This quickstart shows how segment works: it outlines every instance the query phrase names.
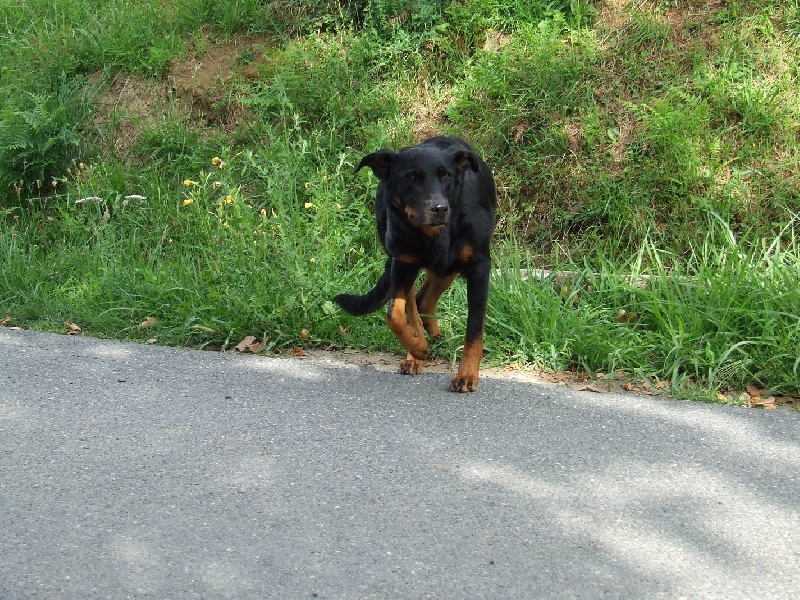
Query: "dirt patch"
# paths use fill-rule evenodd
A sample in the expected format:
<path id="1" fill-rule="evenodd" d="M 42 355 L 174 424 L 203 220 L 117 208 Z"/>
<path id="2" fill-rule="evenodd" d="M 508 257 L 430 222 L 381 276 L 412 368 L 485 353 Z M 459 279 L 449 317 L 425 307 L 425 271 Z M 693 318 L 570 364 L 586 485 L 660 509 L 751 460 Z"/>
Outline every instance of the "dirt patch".
<path id="1" fill-rule="evenodd" d="M 96 98 L 97 115 L 94 123 L 100 129 L 111 133 L 104 136 L 110 140 L 110 150 L 124 160 L 132 158 L 134 148 L 144 129 L 163 121 L 168 116 L 173 120 L 182 118 L 189 119 L 201 127 L 221 127 L 230 133 L 244 119 L 243 109 L 237 104 L 226 102 L 234 83 L 250 81 L 258 77 L 260 65 L 263 61 L 265 42 L 259 38 L 237 37 L 224 44 L 206 43 L 201 49 L 195 48 L 185 58 L 175 61 L 163 80 L 155 80 L 125 73 L 118 73 L 111 78 L 106 87 Z M 99 72 L 93 77 L 98 80 L 105 76 Z"/>
<path id="2" fill-rule="evenodd" d="M 227 127 L 236 127 L 238 115 L 231 112 L 231 108 L 225 101 L 229 94 L 234 83 L 255 80 L 259 74 L 259 67 L 263 63 L 265 43 L 263 39 L 238 36 L 226 44 L 207 44 L 201 49 L 197 49 L 187 58 L 174 63 L 166 79 L 168 83 L 170 93 L 190 108 L 192 118 L 206 125 L 221 125 Z"/>
<path id="3" fill-rule="evenodd" d="M 615 374 L 611 376 L 601 373 L 592 375 L 581 373 L 562 372 L 554 373 L 539 371 L 520 365 L 513 364 L 502 367 L 482 366 L 480 372 L 482 378 L 524 382 L 568 387 L 569 389 L 599 393 L 632 393 L 642 395 L 668 395 L 669 389 L 665 382 L 647 382 L 635 379 L 628 374 Z M 383 372 L 397 373 L 402 355 L 383 352 L 362 352 L 354 350 L 338 350 L 332 351 L 308 349 L 302 351 L 302 355 L 311 360 L 317 360 L 337 364 L 346 364 L 371 367 Z M 455 375 L 458 365 L 440 359 L 435 359 L 425 364 L 424 372 L 439 374 Z"/>

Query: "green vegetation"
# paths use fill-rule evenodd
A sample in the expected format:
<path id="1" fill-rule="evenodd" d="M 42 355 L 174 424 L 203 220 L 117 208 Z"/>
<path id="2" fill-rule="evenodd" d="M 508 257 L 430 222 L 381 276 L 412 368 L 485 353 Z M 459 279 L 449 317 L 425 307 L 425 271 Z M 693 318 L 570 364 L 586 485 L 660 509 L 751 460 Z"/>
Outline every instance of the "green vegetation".
<path id="1" fill-rule="evenodd" d="M 652 382 L 669 381 L 674 394 L 735 389 L 750 384 L 791 395 L 800 392 L 800 85 L 800 2 L 794 0 L 587 1 L 583 0 L 331 0 L 327 2 L 160 0 L 28 0 L 0 6 L 0 262 L 0 312 L 13 324 L 58 331 L 71 321 L 93 335 L 198 347 L 229 348 L 248 335 L 267 339 L 271 350 L 301 345 L 398 348 L 382 317 L 351 319 L 329 301 L 339 291 L 367 291 L 384 265 L 372 217 L 375 178 L 351 172 L 362 155 L 381 147 L 406 145 L 434 133 L 458 134 L 474 143 L 495 171 L 500 191 L 496 262 L 487 326 L 487 361 L 527 363 L 544 369 L 633 374 Z M 458 354 L 466 303 L 464 285 L 455 285 L 440 303 L 443 338 L 433 349 L 446 359 Z M 559 275 L 520 278 L 545 267 Z"/>

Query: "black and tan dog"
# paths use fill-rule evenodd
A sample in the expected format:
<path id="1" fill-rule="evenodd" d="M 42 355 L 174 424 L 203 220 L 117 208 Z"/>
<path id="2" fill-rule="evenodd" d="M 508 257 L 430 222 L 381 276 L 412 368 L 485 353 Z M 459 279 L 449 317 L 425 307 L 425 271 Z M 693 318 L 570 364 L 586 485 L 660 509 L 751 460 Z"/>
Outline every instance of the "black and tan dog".
<path id="1" fill-rule="evenodd" d="M 376 201 L 376 214 L 379 237 L 388 255 L 384 272 L 373 289 L 363 296 L 340 294 L 333 299 L 347 312 L 358 316 L 372 312 L 389 301 L 387 324 L 408 352 L 407 358 L 401 362 L 400 371 L 407 374 L 419 373 L 430 353 L 424 330 L 434 337 L 442 335 L 435 316 L 437 301 L 459 273 L 467 279 L 468 315 L 462 363 L 450 386 L 450 390 L 460 392 L 475 391 L 478 384 L 490 271 L 490 240 L 494 230 L 496 191 L 492 172 L 467 143 L 455 138 L 435 137 L 415 146 L 402 149 L 398 152 L 383 149 L 364 157 L 357 168 L 370 167 L 379 180 Z M 425 269 L 427 275 L 419 292 L 415 297 L 415 283 L 420 269 Z"/>

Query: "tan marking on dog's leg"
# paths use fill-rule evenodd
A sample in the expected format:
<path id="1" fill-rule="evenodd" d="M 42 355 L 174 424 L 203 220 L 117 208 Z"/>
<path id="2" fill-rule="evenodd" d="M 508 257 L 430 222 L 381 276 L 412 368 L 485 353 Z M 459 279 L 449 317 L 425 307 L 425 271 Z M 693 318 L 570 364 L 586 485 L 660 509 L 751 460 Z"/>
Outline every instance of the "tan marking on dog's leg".
<path id="1" fill-rule="evenodd" d="M 425 333 L 422 320 L 419 314 L 416 302 L 414 285 L 412 286 L 406 294 L 406 304 L 407 322 L 412 327 L 415 337 L 425 340 Z M 400 364 L 400 373 L 404 374 L 415 375 L 421 373 L 426 361 L 415 358 L 410 352 Z"/>
<path id="2" fill-rule="evenodd" d="M 421 314 L 426 315 L 435 315 L 438 301 L 442 294 L 451 284 L 457 276 L 457 274 L 449 275 L 443 278 L 436 275 L 427 269 L 425 278 L 418 297 L 418 309 Z M 425 330 L 433 337 L 441 337 L 442 334 L 438 324 L 438 320 L 433 316 L 423 316 L 422 321 Z"/>
<path id="3" fill-rule="evenodd" d="M 397 338 L 400 343 L 412 356 L 418 360 L 425 360 L 428 356 L 428 343 L 424 336 L 417 335 L 414 327 L 407 322 L 405 314 L 407 306 L 406 298 L 402 295 L 391 300 L 389 311 L 386 319 L 387 325 Z M 412 311 L 416 314 L 416 306 L 414 303 Z"/>
<path id="4" fill-rule="evenodd" d="M 456 375 L 452 380 L 450 386 L 450 390 L 456 392 L 472 392 L 477 391 L 479 375 L 479 367 L 483 352 L 482 336 L 470 343 L 465 340 L 462 361 L 459 369 Z"/>

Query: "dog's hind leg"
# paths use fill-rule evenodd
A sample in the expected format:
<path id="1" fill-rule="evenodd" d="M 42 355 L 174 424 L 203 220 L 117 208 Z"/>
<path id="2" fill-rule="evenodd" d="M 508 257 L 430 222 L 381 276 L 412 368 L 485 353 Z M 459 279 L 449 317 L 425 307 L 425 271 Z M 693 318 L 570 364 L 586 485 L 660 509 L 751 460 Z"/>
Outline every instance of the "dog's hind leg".
<path id="1" fill-rule="evenodd" d="M 419 312 L 423 315 L 422 322 L 425 329 L 433 338 L 441 337 L 442 334 L 435 316 L 438 301 L 442 294 L 451 284 L 457 276 L 457 273 L 452 274 L 444 277 L 440 277 L 431 271 L 427 269 L 425 279 L 416 299 Z"/>

